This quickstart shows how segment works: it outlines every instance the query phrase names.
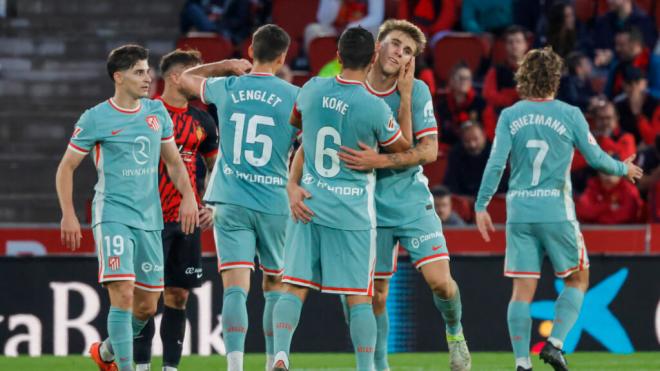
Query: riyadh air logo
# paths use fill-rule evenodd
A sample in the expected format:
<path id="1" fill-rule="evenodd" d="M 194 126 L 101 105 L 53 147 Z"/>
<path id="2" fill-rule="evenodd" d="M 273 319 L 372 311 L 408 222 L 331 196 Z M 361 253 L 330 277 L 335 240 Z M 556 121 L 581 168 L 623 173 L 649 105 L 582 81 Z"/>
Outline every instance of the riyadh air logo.
<path id="1" fill-rule="evenodd" d="M 233 175 L 234 172 L 233 171 L 227 164 L 224 164 L 223 168 L 223 172 L 224 174 L 230 176 L 228 175 Z"/>
<path id="2" fill-rule="evenodd" d="M 139 136 L 134 140 L 133 151 L 133 155 L 134 159 L 138 165 L 142 165 L 146 164 L 149 160 L 150 148 L 150 141 L 147 137 L 143 136 Z"/>
<path id="3" fill-rule="evenodd" d="M 435 120 L 433 105 L 433 103 L 430 99 L 425 105 L 423 110 L 424 118 L 425 122 L 434 122 Z"/>
<path id="4" fill-rule="evenodd" d="M 156 132 L 158 132 L 160 126 L 159 123 L 158 117 L 155 115 L 150 115 L 146 117 L 146 121 L 149 128 Z"/>
<path id="5" fill-rule="evenodd" d="M 309 185 L 310 184 L 314 182 L 314 177 L 311 175 L 307 173 L 303 176 L 302 180 L 303 184 Z"/>
<path id="6" fill-rule="evenodd" d="M 627 333 L 622 325 L 608 307 L 617 295 L 626 279 L 628 274 L 628 268 L 623 268 L 594 286 L 585 293 L 583 305 L 580 315 L 572 329 L 568 334 L 564 343 L 564 350 L 569 353 L 575 350 L 584 331 L 605 347 L 609 352 L 626 354 L 634 352 L 634 348 Z M 532 302 L 531 309 L 532 318 L 543 320 L 540 328 L 547 328 L 543 332 L 549 334 L 552 325 L 546 324 L 554 318 L 555 302 L 550 300 Z M 564 284 L 562 280 L 556 279 L 555 288 L 558 293 L 562 292 Z"/>

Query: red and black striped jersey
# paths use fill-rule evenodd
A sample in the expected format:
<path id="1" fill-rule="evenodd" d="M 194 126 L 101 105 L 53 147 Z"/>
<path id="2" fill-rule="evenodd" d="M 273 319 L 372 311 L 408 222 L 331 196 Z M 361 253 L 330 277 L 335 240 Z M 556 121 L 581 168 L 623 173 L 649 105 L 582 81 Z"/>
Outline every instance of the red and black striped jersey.
<path id="1" fill-rule="evenodd" d="M 173 122 L 175 142 L 188 172 L 188 175 L 198 203 L 202 203 L 196 183 L 196 166 L 198 153 L 206 158 L 216 156 L 218 151 L 218 126 L 208 113 L 190 105 L 181 108 L 168 105 L 162 98 L 158 97 L 164 103 Z M 164 222 L 172 222 L 178 219 L 181 195 L 175 187 L 168 175 L 162 160 L 159 166 L 159 188 Z"/>

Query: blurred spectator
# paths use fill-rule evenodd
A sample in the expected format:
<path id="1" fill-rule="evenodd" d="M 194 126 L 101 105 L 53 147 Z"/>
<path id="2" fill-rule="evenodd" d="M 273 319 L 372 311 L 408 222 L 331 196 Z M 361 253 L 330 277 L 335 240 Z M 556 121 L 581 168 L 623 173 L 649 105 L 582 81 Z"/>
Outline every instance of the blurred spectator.
<path id="1" fill-rule="evenodd" d="M 438 32 L 451 30 L 454 26 L 458 18 L 458 12 L 460 0 L 399 0 L 398 19 L 405 19 L 410 21 L 419 27 L 427 36 L 430 41 Z"/>
<path id="2" fill-rule="evenodd" d="M 513 16 L 513 24 L 521 26 L 528 30 L 534 30 L 537 35 L 539 34 L 538 30 L 543 30 L 547 29 L 547 21 L 548 23 L 547 15 L 553 2 L 552 0 L 538 0 L 534 1 L 524 0 L 512 0 Z"/>
<path id="3" fill-rule="evenodd" d="M 461 24 L 464 31 L 475 33 L 490 32 L 499 33 L 512 23 L 513 15 L 512 4 L 512 0 L 463 0 L 461 12 Z"/>
<path id="4" fill-rule="evenodd" d="M 293 75 L 291 70 L 288 65 L 284 64 L 276 73 L 276 76 L 290 83 L 292 83 L 293 79 Z"/>
<path id="5" fill-rule="evenodd" d="M 638 29 L 643 36 L 643 40 L 647 47 L 652 47 L 655 45 L 657 34 L 655 23 L 652 19 L 635 5 L 632 0 L 608 0 L 608 6 L 610 11 L 596 19 L 593 35 L 594 35 L 595 48 L 598 50 L 614 50 L 614 44 L 615 34 L 623 29 L 634 27 Z"/>
<path id="6" fill-rule="evenodd" d="M 448 158 L 448 163 L 446 172 L 444 178 L 444 183 L 450 190 L 454 194 L 476 197 L 486 165 L 490 153 L 491 145 L 487 140 L 482 127 L 478 124 L 467 121 L 461 127 L 461 142 L 456 144 L 450 151 Z M 507 180 L 503 179 L 500 183 L 499 193 L 506 189 Z"/>
<path id="7" fill-rule="evenodd" d="M 187 0 L 181 13 L 181 31 L 184 35 L 190 31 L 211 32 L 217 33 L 229 39 L 236 45 L 249 36 L 252 29 L 251 2 L 243 0 Z"/>
<path id="8" fill-rule="evenodd" d="M 638 153 L 636 161 L 638 166 L 642 168 L 644 174 L 638 183 L 638 187 L 641 193 L 644 195 L 660 180 L 660 135 L 654 139 L 654 145 L 643 150 Z"/>
<path id="9" fill-rule="evenodd" d="M 434 199 L 434 204 L 435 210 L 444 226 L 463 226 L 467 223 L 452 209 L 452 204 L 451 193 L 447 187 L 441 185 L 434 188 L 432 192 Z"/>
<path id="10" fill-rule="evenodd" d="M 650 61 L 649 71 L 650 93 L 656 98 L 660 99 L 660 39 L 658 39 Z"/>
<path id="11" fill-rule="evenodd" d="M 568 74 L 562 77 L 557 98 L 569 104 L 579 107 L 583 112 L 588 110 L 595 105 L 598 100 L 597 94 L 593 90 L 590 79 L 592 72 L 592 67 L 590 59 L 583 52 L 571 52 L 566 59 L 566 63 L 568 70 Z"/>
<path id="12" fill-rule="evenodd" d="M 641 141 L 648 145 L 654 145 L 656 135 L 660 130 L 660 109 L 658 106 L 658 100 L 648 94 L 647 90 L 648 84 L 643 72 L 637 68 L 629 66 L 624 72 L 624 79 L 623 90 L 626 93 L 617 100 L 616 107 L 619 117 L 620 125 L 623 130 L 633 134 L 638 145 Z"/>
<path id="13" fill-rule="evenodd" d="M 435 97 L 437 93 L 437 88 L 434 71 L 428 64 L 423 54 L 421 54 L 415 58 L 415 78 L 419 79 L 426 83 L 431 93 L 432 97 L 436 98 Z"/>
<path id="14" fill-rule="evenodd" d="M 441 97 L 439 101 L 437 112 L 439 119 L 442 142 L 453 145 L 457 143 L 460 139 L 461 125 L 467 121 L 476 122 L 482 122 L 482 114 L 485 107 L 485 102 L 473 87 L 472 74 L 467 64 L 462 62 L 454 66 L 450 74 L 447 94 Z"/>
<path id="15" fill-rule="evenodd" d="M 636 153 L 636 142 L 633 134 L 622 131 L 618 123 L 619 118 L 614 105 L 610 102 L 606 102 L 596 108 L 595 123 L 593 130 L 593 134 L 602 148 L 607 152 L 612 152 L 622 159 L 626 159 Z"/>
<path id="16" fill-rule="evenodd" d="M 648 71 L 650 55 L 649 49 L 644 46 L 641 33 L 635 28 L 619 31 L 615 37 L 615 46 L 617 59 L 609 73 L 606 89 L 606 95 L 611 99 L 623 92 L 624 71 L 630 66 L 638 68 L 646 73 Z"/>
<path id="17" fill-rule="evenodd" d="M 551 8 L 549 14 L 545 39 L 545 43 L 553 48 L 561 57 L 566 58 L 572 52 L 582 50 L 580 51 L 590 50 L 590 39 L 583 24 L 576 19 L 574 8 L 570 3 L 562 2 L 557 2 Z"/>
<path id="18" fill-rule="evenodd" d="M 618 176 L 609 175 L 599 172 L 597 176 L 592 177 L 587 183 L 587 187 L 584 193 L 577 198 L 576 211 L 578 217 L 581 222 L 601 224 L 615 224 L 634 223 L 639 221 L 639 217 L 642 210 L 643 202 L 637 189 L 634 185 Z"/>
<path id="19" fill-rule="evenodd" d="M 317 23 L 310 24 L 306 27 L 304 35 L 304 42 L 305 50 L 309 50 L 309 46 L 312 40 L 319 37 L 337 36 L 346 28 L 354 27 L 359 25 L 373 33 L 376 38 L 378 29 L 384 18 L 384 0 L 320 0 L 317 12 Z"/>

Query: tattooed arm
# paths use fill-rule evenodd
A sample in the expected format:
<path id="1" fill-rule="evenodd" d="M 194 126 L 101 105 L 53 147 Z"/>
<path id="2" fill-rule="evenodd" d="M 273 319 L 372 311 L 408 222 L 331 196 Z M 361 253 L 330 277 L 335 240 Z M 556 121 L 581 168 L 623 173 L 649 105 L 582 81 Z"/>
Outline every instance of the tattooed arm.
<path id="1" fill-rule="evenodd" d="M 393 168 L 398 169 L 427 164 L 433 162 L 437 159 L 438 146 L 437 139 L 437 135 L 428 135 L 421 138 L 419 143 L 414 147 L 402 152 L 385 154 L 380 154 L 373 149 L 362 143 L 358 143 L 362 150 L 356 150 L 342 146 L 342 150 L 339 154 L 340 159 L 345 162 L 346 167 L 354 170 L 365 171 L 380 168 Z"/>

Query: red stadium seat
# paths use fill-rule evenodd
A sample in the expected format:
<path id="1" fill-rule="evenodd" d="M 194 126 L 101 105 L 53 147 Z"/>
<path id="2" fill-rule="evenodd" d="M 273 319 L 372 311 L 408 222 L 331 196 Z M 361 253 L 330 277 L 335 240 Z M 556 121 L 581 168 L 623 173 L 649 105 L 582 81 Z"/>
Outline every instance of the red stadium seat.
<path id="1" fill-rule="evenodd" d="M 658 1 L 656 0 L 634 0 L 635 4 L 642 10 L 647 14 L 650 16 L 653 16 L 653 10 L 654 12 L 653 6 L 655 5 L 657 8 L 657 4 L 653 4 L 653 3 Z"/>
<path id="2" fill-rule="evenodd" d="M 436 44 L 433 51 L 434 69 L 437 78 L 442 82 L 446 82 L 449 76 L 451 69 L 459 62 L 464 61 L 472 71 L 474 73 L 479 67 L 483 59 L 487 54 L 487 47 L 481 38 L 470 34 L 451 34 L 439 40 Z"/>
<path id="3" fill-rule="evenodd" d="M 311 78 L 311 76 L 308 72 L 304 71 L 292 71 L 293 78 L 292 80 L 292 84 L 301 87 Z"/>
<path id="4" fill-rule="evenodd" d="M 457 195 L 451 195 L 452 205 L 452 210 L 456 212 L 465 222 L 472 222 L 474 218 L 473 210 L 474 200 L 470 197 L 461 196 Z"/>
<path id="5" fill-rule="evenodd" d="M 218 61 L 232 57 L 234 52 L 234 48 L 231 42 L 225 38 L 218 36 L 214 36 L 210 37 L 182 37 L 177 40 L 176 47 L 182 49 L 195 49 L 201 52 L 203 61 L 206 63 Z"/>
<path id="6" fill-rule="evenodd" d="M 305 27 L 310 23 L 316 22 L 316 15 L 318 7 L 318 0 L 273 0 L 272 11 L 272 19 L 273 23 L 278 25 L 287 31 L 292 39 L 298 40 L 303 37 Z"/>
<path id="7" fill-rule="evenodd" d="M 336 57 L 337 53 L 337 39 L 334 37 L 321 37 L 313 39 L 310 44 L 308 56 L 310 68 L 310 72 L 312 76 L 317 75 L 321 68 Z"/>
<path id="8" fill-rule="evenodd" d="M 506 222 L 506 197 L 503 195 L 495 195 L 489 204 L 487 209 L 490 215 L 493 222 L 494 223 L 502 224 Z"/>
<path id="9" fill-rule="evenodd" d="M 440 142 L 438 144 L 438 156 L 436 161 L 432 163 L 427 164 L 423 166 L 424 170 L 424 174 L 427 178 L 429 182 L 429 188 L 433 188 L 438 185 L 442 184 L 446 170 L 448 162 L 448 152 L 450 147 Z"/>

